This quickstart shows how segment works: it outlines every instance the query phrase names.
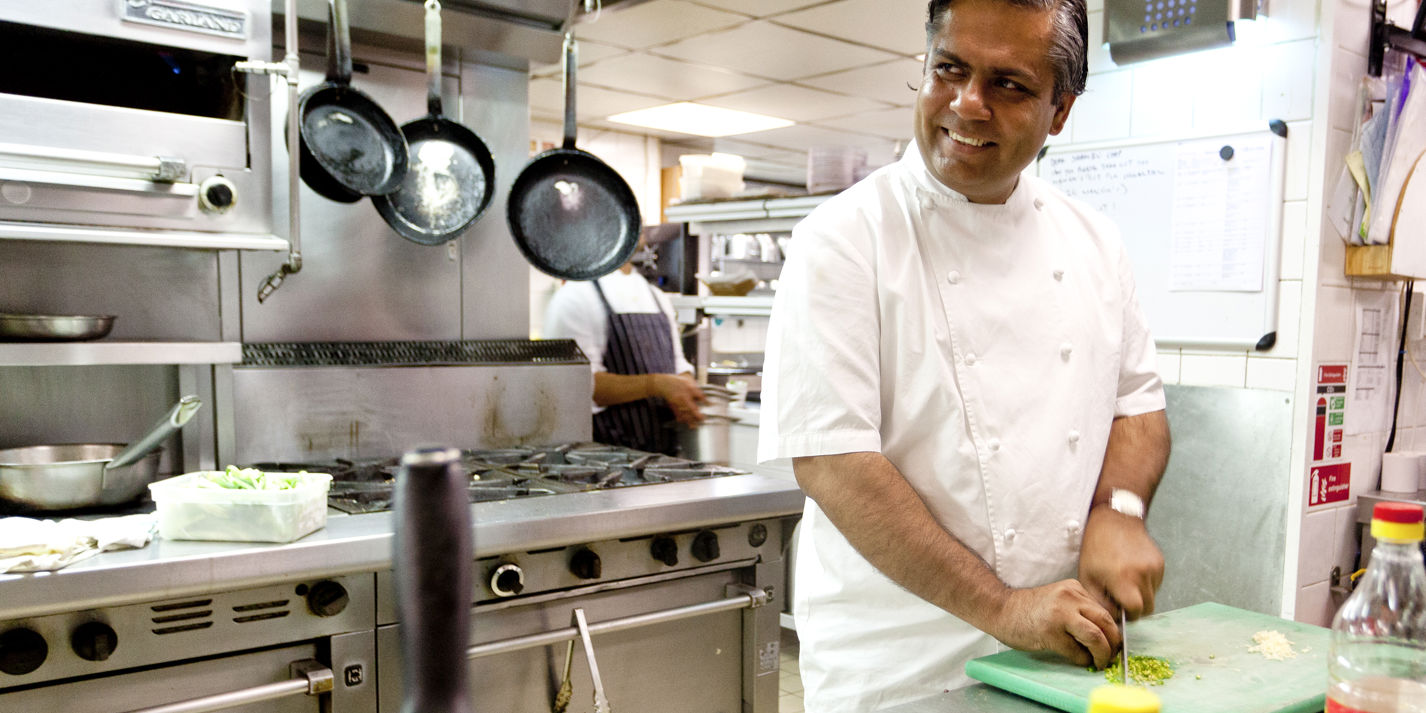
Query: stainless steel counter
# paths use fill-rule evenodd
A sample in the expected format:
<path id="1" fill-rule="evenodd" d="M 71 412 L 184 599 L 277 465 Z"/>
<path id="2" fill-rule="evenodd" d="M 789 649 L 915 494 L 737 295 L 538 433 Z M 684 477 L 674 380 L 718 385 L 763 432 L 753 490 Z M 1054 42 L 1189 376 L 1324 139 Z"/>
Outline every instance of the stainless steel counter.
<path id="1" fill-rule="evenodd" d="M 145 548 L 104 553 L 56 572 L 0 576 L 0 621 L 182 596 L 216 590 L 258 586 L 294 580 L 390 569 L 392 519 L 389 513 L 329 517 L 326 527 L 294 543 L 278 545 L 229 542 L 191 542 L 156 539 Z M 476 557 L 631 536 L 669 529 L 688 529 L 735 521 L 800 514 L 804 497 L 793 482 L 755 474 L 656 485 L 475 504 L 471 506 Z"/>

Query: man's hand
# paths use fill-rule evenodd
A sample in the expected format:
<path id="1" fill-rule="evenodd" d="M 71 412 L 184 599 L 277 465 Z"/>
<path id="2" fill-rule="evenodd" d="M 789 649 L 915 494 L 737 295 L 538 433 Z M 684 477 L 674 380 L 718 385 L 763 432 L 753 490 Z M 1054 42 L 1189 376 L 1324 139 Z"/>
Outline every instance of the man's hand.
<path id="1" fill-rule="evenodd" d="M 1122 607 L 1130 620 L 1153 613 L 1155 593 L 1163 578 L 1165 558 L 1150 535 L 1142 519 L 1117 512 L 1106 505 L 1098 505 L 1091 510 L 1085 530 L 1080 559 L 1079 578 L 1087 590 L 1111 611 Z"/>
<path id="2" fill-rule="evenodd" d="M 1063 580 L 1051 584 L 1032 588 L 1011 590 L 1000 611 L 983 625 L 985 631 L 1012 648 L 1028 651 L 1048 651 L 1056 653 L 1079 666 L 1093 665 L 1097 670 L 1106 667 L 1122 641 L 1115 618 L 1076 580 Z"/>
<path id="3" fill-rule="evenodd" d="M 651 394 L 665 401 L 672 410 L 677 421 L 687 426 L 696 426 L 702 423 L 704 418 L 699 404 L 706 402 L 706 396 L 690 374 L 651 374 Z"/>

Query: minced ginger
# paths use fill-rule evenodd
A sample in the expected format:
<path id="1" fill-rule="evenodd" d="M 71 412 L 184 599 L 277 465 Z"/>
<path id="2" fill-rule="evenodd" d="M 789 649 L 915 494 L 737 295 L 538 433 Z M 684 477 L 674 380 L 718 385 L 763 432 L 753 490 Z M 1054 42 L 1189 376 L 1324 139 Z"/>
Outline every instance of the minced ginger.
<path id="1" fill-rule="evenodd" d="M 1287 639 L 1285 635 L 1275 630 L 1264 630 L 1254 634 L 1252 638 L 1254 644 L 1247 649 L 1249 653 L 1257 653 L 1269 660 L 1281 661 L 1297 657 L 1297 652 L 1293 650 L 1291 641 Z"/>

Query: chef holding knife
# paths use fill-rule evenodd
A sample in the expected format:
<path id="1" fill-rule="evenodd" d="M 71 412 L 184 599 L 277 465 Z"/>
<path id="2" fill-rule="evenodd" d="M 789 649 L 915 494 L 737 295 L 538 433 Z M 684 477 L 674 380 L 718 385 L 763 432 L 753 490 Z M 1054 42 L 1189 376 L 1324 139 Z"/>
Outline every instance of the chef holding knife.
<path id="1" fill-rule="evenodd" d="M 1170 452 L 1163 389 L 1123 245 L 1109 220 L 1023 172 L 1049 135 L 1061 131 L 1086 78 L 1087 21 L 1084 0 L 931 0 L 928 9 L 928 50 L 914 115 L 914 142 L 903 158 L 821 205 L 793 231 L 793 250 L 780 278 L 768 340 L 759 459 L 792 457 L 797 480 L 809 497 L 800 533 L 794 604 L 807 711 L 864 713 L 965 685 L 964 662 L 1004 646 L 1050 651 L 1081 665 L 1106 666 L 1120 644 L 1120 612 L 1132 619 L 1152 611 L 1164 561 L 1142 520 Z"/>

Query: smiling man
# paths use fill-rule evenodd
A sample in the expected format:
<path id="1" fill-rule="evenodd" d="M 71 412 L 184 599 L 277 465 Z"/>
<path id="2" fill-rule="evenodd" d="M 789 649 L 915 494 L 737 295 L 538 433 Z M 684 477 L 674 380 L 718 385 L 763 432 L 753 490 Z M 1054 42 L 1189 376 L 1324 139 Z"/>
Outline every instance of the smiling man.
<path id="1" fill-rule="evenodd" d="M 799 483 L 809 497 L 799 537 L 794 606 L 808 713 L 868 712 L 965 684 L 964 662 L 1006 646 L 1055 654 L 1078 664 L 1104 666 L 1120 644 L 1117 616 L 1151 613 L 1164 562 L 1142 519 L 1168 458 L 1169 440 L 1162 385 L 1122 243 L 1110 221 L 1024 172 L 1049 136 L 1062 130 L 1086 77 L 1086 13 L 1083 0 L 933 0 L 928 7 L 927 58 L 914 116 L 915 143 L 901 159 L 825 203 L 797 226 L 774 306 L 765 366 L 759 460 L 791 456 Z"/>

